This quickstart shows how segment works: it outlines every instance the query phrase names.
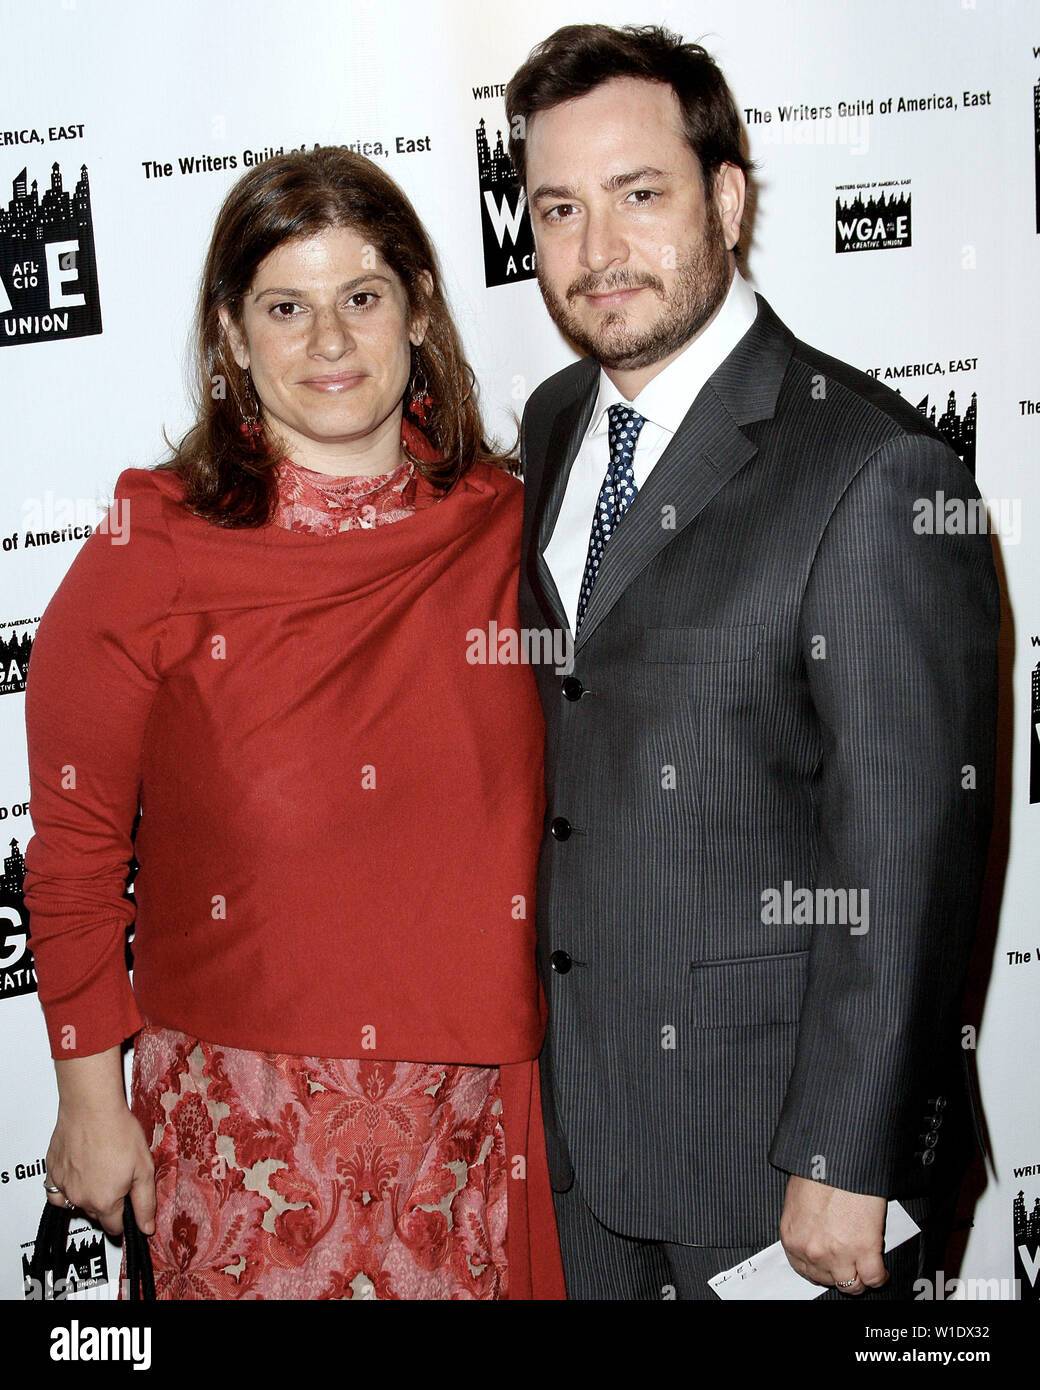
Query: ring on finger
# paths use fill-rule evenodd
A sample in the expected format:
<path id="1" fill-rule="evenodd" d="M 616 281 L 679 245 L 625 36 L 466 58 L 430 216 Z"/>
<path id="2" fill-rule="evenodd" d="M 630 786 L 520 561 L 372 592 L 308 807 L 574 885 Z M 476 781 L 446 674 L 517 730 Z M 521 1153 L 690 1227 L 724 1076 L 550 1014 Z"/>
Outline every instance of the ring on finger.
<path id="1" fill-rule="evenodd" d="M 845 1280 L 835 1280 L 835 1287 L 841 1289 L 846 1289 L 855 1285 L 859 1280 L 859 1275 L 854 1275 L 851 1279 Z"/>
<path id="2" fill-rule="evenodd" d="M 49 1194 L 57 1194 L 63 1191 L 60 1186 L 54 1185 L 44 1181 L 43 1185 L 45 1191 Z"/>

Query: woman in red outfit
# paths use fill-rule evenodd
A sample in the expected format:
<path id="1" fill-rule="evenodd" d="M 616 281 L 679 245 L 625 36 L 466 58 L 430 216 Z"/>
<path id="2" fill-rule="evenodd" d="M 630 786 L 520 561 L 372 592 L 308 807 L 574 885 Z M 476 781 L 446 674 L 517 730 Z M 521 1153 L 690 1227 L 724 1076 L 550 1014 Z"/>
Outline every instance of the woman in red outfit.
<path id="1" fill-rule="evenodd" d="M 117 1236 L 126 1192 L 150 1243 L 160 1298 L 522 1298 L 563 1296 L 538 1105 L 537 1063 L 543 1020 L 533 954 L 534 871 L 543 810 L 540 706 L 528 666 L 474 661 L 481 635 L 516 628 L 521 487 L 484 445 L 471 381 L 425 233 L 404 193 L 373 163 L 342 148 L 271 159 L 241 178 L 220 210 L 197 310 L 201 386 L 198 424 L 163 468 L 125 471 L 116 485 L 117 523 L 91 534 L 45 614 L 33 649 L 27 703 L 34 836 L 26 853 L 25 898 L 61 1101 L 47 1160 L 49 1201 L 78 1206 Z M 136 1039 L 130 1109 L 122 1092 L 121 1043 Z M 135 917 L 133 986 L 125 968 L 125 931 Z M 123 891 L 131 858 L 139 863 L 132 899 Z"/>

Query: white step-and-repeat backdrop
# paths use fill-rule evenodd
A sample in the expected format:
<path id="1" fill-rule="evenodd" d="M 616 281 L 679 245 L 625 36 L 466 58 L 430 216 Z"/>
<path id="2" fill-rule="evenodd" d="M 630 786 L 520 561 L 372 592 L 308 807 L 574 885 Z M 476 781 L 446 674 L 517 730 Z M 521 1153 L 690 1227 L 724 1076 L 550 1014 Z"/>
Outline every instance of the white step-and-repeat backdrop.
<path id="1" fill-rule="evenodd" d="M 24 850 L 31 833 L 23 721 L 25 675 L 38 619 L 125 467 L 154 463 L 187 426 L 187 331 L 202 259 L 218 204 L 240 173 L 275 152 L 345 143 L 377 160 L 405 187 L 431 231 L 493 428 L 509 439 L 527 393 L 571 356 L 544 312 L 532 272 L 530 227 L 505 178 L 503 86 L 534 43 L 564 22 L 663 23 L 710 48 L 729 77 L 759 170 L 748 273 L 797 335 L 881 378 L 931 418 L 974 472 L 990 507 L 1006 600 L 1002 780 L 993 882 L 972 985 L 978 1068 L 992 1155 L 991 1169 L 975 1174 L 973 1220 L 959 1277 L 938 1295 L 1040 1298 L 1040 924 L 1040 532 L 1040 381 L 1036 307 L 1040 299 L 1040 5 L 1023 0 L 681 0 L 671 3 L 436 0 L 2 0 L 0 25 L 6 62 L 0 128 L 0 791 L 0 1297 L 18 1300 L 43 1197 L 41 1178 L 56 1096 L 35 983 L 21 892 Z M 68 1271 L 88 1298 L 110 1297 L 119 1251 L 80 1221 Z M 79 672 L 69 670 L 67 700 L 75 708 Z"/>

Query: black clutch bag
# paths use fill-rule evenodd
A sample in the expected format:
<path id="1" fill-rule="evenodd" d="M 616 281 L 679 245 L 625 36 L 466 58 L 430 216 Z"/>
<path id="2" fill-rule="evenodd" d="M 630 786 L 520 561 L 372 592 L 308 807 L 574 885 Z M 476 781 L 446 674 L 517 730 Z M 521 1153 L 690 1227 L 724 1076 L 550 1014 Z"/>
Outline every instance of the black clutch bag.
<path id="1" fill-rule="evenodd" d="M 40 1221 L 28 1274 L 32 1298 L 46 1298 L 47 1272 L 63 1268 L 67 1262 L 68 1230 L 72 1209 L 46 1202 Z M 123 1234 L 126 1268 L 127 1297 L 132 1301 L 149 1301 L 155 1299 L 155 1285 L 147 1238 L 140 1231 L 135 1220 L 130 1196 L 126 1194 L 123 1210 Z"/>

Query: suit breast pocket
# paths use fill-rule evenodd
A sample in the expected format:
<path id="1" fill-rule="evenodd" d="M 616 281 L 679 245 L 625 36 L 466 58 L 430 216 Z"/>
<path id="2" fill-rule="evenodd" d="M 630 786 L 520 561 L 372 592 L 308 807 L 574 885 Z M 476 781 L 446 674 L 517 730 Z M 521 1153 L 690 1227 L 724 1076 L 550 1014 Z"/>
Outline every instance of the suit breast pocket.
<path id="1" fill-rule="evenodd" d="M 662 627 L 645 629 L 642 635 L 641 648 L 644 660 L 651 663 L 720 665 L 746 662 L 753 659 L 761 645 L 765 628 L 764 623 L 734 627 Z"/>

